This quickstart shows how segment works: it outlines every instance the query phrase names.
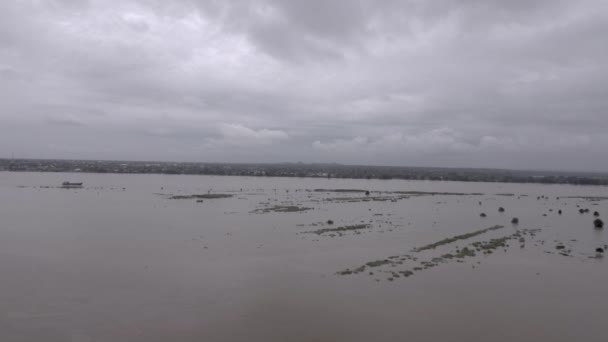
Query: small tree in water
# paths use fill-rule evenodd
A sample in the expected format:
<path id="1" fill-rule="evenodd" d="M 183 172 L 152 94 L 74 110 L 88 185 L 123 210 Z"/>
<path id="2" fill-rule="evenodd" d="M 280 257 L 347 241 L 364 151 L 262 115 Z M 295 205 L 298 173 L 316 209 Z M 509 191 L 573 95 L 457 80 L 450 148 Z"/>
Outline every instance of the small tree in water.
<path id="1" fill-rule="evenodd" d="M 594 220 L 594 224 L 595 228 L 603 228 L 604 224 L 602 220 L 598 218 L 599 219 Z"/>

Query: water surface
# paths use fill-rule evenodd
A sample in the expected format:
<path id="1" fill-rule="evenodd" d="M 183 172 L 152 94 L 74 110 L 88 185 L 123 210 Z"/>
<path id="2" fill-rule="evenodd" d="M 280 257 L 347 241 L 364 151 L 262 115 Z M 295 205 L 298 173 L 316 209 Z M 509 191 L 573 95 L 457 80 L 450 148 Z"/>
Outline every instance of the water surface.
<path id="1" fill-rule="evenodd" d="M 593 212 L 608 216 L 608 201 L 574 197 L 608 196 L 608 188 L 559 185 L 283 178 L 146 175 L 22 173 L 1 172 L 0 181 L 0 341 L 393 341 L 398 340 L 435 341 L 439 340 L 500 341 L 604 341 L 606 334 L 608 267 L 594 250 L 608 243 L 606 231 L 593 229 Z M 389 266 L 341 277 L 336 272 L 404 253 L 426 260 L 476 242 L 509 235 L 525 229 L 539 229 L 535 237 L 527 237 L 523 248 L 515 239 L 509 247 L 420 271 L 409 277 L 393 278 Z M 415 247 L 496 225 L 504 228 L 417 254 L 411 252 Z M 231 199 L 177 200 L 169 196 L 209 193 L 232 194 Z M 392 197 L 396 200 L 361 201 L 365 193 L 317 192 L 313 189 L 359 189 L 371 191 L 370 198 Z M 369 229 L 317 235 L 310 231 L 369 223 Z M 271 208 L 276 205 L 312 208 L 307 211 L 256 213 L 256 209 Z M 401 197 L 395 191 L 463 193 Z M 84 182 L 84 189 L 57 189 L 64 180 Z M 416 263 L 406 262 L 393 269 L 412 269 Z M 568 255 L 560 255 L 557 245 L 564 245 Z M 589 208 L 591 213 L 579 214 L 579 208 Z M 513 217 L 521 219 L 519 225 L 510 224 Z"/>

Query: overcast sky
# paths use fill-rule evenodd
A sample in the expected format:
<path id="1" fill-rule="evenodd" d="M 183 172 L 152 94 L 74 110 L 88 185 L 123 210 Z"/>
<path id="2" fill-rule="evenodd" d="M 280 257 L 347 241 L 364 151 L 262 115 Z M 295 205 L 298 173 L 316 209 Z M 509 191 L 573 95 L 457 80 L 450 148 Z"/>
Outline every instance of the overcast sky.
<path id="1" fill-rule="evenodd" d="M 102 159 L 244 162 L 330 162 L 362 164 L 580 170 L 608 170 L 608 0 L 576 0 L 291 0 L 241 1 L 215 0 L 1 0 L 0 5 L 0 157 Z"/>

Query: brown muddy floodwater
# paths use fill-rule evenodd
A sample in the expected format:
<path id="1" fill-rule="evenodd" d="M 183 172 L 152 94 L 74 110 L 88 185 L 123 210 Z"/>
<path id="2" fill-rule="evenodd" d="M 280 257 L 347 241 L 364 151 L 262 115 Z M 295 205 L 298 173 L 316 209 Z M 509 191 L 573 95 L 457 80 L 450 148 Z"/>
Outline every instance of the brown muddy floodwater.
<path id="1" fill-rule="evenodd" d="M 608 228 L 594 229 L 595 211 L 608 222 L 608 187 L 516 184 L 199 176 L 0 173 L 0 341 L 106 341 L 110 342 L 200 341 L 608 341 L 608 264 L 598 249 L 608 245 Z M 59 189 L 62 181 L 84 182 L 83 189 Z M 510 223 L 515 216 L 520 224 Z"/>

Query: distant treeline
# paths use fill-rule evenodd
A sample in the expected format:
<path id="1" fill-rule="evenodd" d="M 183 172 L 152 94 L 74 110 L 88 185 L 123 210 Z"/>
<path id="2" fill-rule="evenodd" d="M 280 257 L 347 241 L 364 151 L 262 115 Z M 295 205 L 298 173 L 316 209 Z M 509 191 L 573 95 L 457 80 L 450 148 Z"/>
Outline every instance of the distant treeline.
<path id="1" fill-rule="evenodd" d="M 450 181 L 483 182 L 532 183 L 590 185 L 608 185 L 608 174 L 594 173 L 508 170 L 492 169 L 476 169 L 416 167 L 362 166 L 356 165 L 291 163 L 283 164 L 241 164 L 207 163 L 142 162 L 128 161 L 106 161 L 76 160 L 0 159 L 0 171 L 62 172 L 110 173 L 155 174 L 220 175 L 239 176 L 282 177 L 307 177 L 373 179 L 388 179 Z"/>

